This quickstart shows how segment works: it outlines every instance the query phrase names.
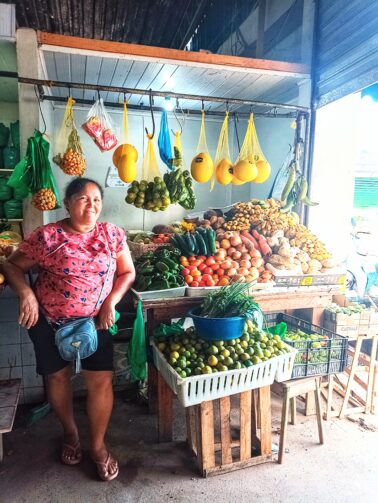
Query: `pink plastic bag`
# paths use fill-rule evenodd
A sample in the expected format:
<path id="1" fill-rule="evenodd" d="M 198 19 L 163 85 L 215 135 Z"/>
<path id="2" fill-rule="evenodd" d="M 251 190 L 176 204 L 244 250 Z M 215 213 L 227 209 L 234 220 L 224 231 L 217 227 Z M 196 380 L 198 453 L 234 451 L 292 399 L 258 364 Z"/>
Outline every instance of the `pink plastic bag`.
<path id="1" fill-rule="evenodd" d="M 95 142 L 101 151 L 108 151 L 114 148 L 118 142 L 113 130 L 110 118 L 104 107 L 103 99 L 99 98 L 94 104 L 88 112 L 87 119 L 82 125 L 82 127 Z"/>

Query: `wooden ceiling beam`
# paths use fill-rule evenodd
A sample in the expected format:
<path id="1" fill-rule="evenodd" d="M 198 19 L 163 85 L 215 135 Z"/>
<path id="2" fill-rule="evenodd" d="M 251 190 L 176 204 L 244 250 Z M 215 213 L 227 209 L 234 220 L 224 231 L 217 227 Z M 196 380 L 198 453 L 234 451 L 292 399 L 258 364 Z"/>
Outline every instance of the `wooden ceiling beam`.
<path id="1" fill-rule="evenodd" d="M 203 66 L 242 72 L 287 76 L 301 79 L 310 78 L 310 68 L 306 65 L 277 61 L 266 60 L 199 52 L 194 52 L 150 46 L 67 36 L 38 31 L 36 36 L 43 50 L 80 53 L 85 54 L 96 52 L 100 57 L 113 57 L 117 56 L 123 58 L 150 61 L 156 61 L 163 63 L 191 66 Z"/>

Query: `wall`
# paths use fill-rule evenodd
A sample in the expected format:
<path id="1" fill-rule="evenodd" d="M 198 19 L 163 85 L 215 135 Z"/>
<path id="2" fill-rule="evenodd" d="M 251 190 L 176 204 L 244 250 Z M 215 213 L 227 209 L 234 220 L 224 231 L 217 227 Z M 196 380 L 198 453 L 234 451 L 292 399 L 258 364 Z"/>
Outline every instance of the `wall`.
<path id="1" fill-rule="evenodd" d="M 0 102 L 0 122 L 4 123 L 8 128 L 11 122 L 15 122 L 19 118 L 18 103 L 4 102 Z"/>

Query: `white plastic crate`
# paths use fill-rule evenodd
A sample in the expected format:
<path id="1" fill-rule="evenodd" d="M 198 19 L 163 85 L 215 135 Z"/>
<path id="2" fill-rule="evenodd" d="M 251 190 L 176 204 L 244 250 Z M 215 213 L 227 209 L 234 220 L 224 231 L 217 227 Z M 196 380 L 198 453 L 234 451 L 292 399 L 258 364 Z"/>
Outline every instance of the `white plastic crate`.
<path id="1" fill-rule="evenodd" d="M 276 374 L 275 381 L 282 382 L 291 379 L 293 369 L 296 355 L 298 351 L 296 349 L 285 343 L 285 346 L 288 351 L 289 352 L 282 355 L 277 356 L 278 361 Z"/>
<path id="2" fill-rule="evenodd" d="M 156 290 L 139 292 L 132 288 L 131 291 L 136 295 L 138 299 L 145 300 L 154 300 L 172 298 L 185 297 L 186 286 L 182 286 L 184 287 L 173 288 L 162 290 Z"/>
<path id="3" fill-rule="evenodd" d="M 165 359 L 163 354 L 159 351 L 152 340 L 153 357 L 155 365 L 161 373 L 169 386 L 176 395 L 181 404 L 186 407 L 198 404 L 204 401 L 208 401 L 242 392 L 248 390 L 255 389 L 273 384 L 277 371 L 278 356 L 256 365 L 238 370 L 231 370 L 210 374 L 181 378 Z"/>
<path id="4" fill-rule="evenodd" d="M 219 290 L 223 287 L 219 286 L 209 287 L 192 287 L 188 286 L 186 289 L 186 296 L 191 297 L 203 297 L 207 295 L 208 293 Z"/>

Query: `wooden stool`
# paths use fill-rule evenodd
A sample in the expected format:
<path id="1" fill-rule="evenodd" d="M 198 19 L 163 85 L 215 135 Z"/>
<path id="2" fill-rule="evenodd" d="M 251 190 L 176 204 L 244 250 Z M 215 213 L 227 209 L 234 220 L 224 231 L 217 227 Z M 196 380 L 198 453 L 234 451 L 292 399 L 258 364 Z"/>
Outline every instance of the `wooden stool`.
<path id="1" fill-rule="evenodd" d="M 320 445 L 324 443 L 321 412 L 320 393 L 320 378 L 314 377 L 302 379 L 290 380 L 282 383 L 283 389 L 283 402 L 281 422 L 280 442 L 279 445 L 278 461 L 281 465 L 285 450 L 286 434 L 288 420 L 289 406 L 290 404 L 291 412 L 291 424 L 295 424 L 296 416 L 296 397 L 314 391 L 316 410 Z"/>
<path id="2" fill-rule="evenodd" d="M 5 380 L 0 381 L 0 463 L 3 458 L 3 452 L 2 435 L 12 430 L 15 415 L 18 403 L 21 383 L 21 378 Z"/>

